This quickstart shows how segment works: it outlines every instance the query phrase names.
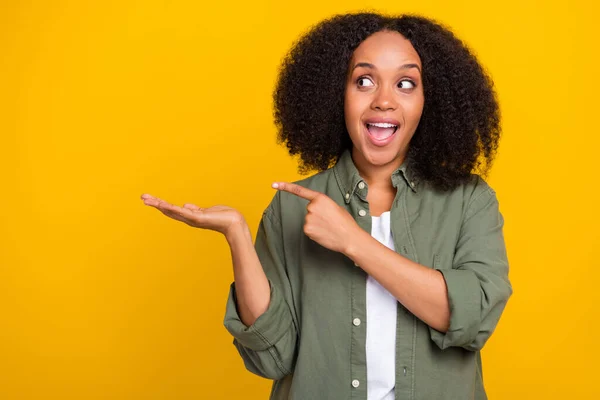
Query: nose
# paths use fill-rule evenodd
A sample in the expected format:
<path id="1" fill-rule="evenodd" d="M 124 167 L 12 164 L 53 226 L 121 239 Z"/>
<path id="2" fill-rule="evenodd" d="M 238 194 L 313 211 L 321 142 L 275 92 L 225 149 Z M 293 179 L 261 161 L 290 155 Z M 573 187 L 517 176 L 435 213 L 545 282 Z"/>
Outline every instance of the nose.
<path id="1" fill-rule="evenodd" d="M 395 110 L 398 106 L 393 90 L 387 87 L 382 86 L 377 91 L 373 100 L 371 104 L 371 108 L 375 110 L 382 111 Z"/>

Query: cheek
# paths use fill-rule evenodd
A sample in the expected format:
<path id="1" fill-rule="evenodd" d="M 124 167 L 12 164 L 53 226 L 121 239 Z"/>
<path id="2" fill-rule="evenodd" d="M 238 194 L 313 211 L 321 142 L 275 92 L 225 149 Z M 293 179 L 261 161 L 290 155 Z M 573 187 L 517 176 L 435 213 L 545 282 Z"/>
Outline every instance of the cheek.
<path id="1" fill-rule="evenodd" d="M 350 94 L 347 93 L 345 96 L 344 107 L 344 115 L 347 128 L 351 133 L 354 128 L 356 121 L 359 116 L 356 98 Z"/>
<path id="2" fill-rule="evenodd" d="M 345 96 L 344 110 L 346 123 L 349 129 L 355 128 L 350 125 L 355 125 L 359 124 L 361 118 L 364 113 L 365 107 L 368 107 L 368 100 L 366 103 L 364 96 L 357 95 L 356 93 L 347 92 Z"/>
<path id="3" fill-rule="evenodd" d="M 406 105 L 405 110 L 407 117 L 410 121 L 414 123 L 418 123 L 422 114 L 423 110 L 424 103 L 423 98 L 415 99 L 415 101 L 410 103 Z"/>

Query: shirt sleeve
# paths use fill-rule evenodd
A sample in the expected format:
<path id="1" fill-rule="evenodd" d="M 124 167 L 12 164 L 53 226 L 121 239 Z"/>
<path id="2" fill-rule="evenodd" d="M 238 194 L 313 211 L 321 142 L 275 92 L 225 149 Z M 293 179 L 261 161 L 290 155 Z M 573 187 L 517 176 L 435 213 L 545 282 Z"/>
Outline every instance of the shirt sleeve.
<path id="1" fill-rule="evenodd" d="M 499 205 L 494 191 L 486 186 L 470 203 L 463 221 L 454 257 L 452 269 L 437 269 L 443 274 L 447 288 L 450 311 L 450 322 L 448 331 L 444 334 L 430 327 L 431 338 L 440 348 L 459 347 L 474 351 L 480 350 L 493 332 L 512 292 L 512 288 L 508 278 L 508 262 L 502 229 L 504 221 L 499 211 Z"/>
<path id="2" fill-rule="evenodd" d="M 297 340 L 297 330 L 291 306 L 291 288 L 285 268 L 282 246 L 281 224 L 271 210 L 267 209 L 264 214 L 258 229 L 255 248 L 264 271 L 269 281 L 271 292 L 270 302 L 266 311 L 250 326 L 246 326 L 241 320 L 237 310 L 236 300 L 235 283 L 231 285 L 224 322 L 226 328 L 234 338 L 233 342 L 242 358 L 246 367 L 249 371 L 265 378 L 277 380 L 282 378 L 291 373 L 295 364 Z"/>

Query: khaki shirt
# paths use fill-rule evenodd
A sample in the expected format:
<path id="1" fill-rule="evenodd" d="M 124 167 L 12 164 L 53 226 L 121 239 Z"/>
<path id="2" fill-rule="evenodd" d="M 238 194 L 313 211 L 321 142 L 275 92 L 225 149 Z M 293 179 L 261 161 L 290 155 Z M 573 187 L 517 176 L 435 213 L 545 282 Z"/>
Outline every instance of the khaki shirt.
<path id="1" fill-rule="evenodd" d="M 391 227 L 396 251 L 404 257 L 443 273 L 447 287 L 451 315 L 449 330 L 443 334 L 425 324 L 399 303 L 397 308 L 395 400 L 486 399 L 482 378 L 480 350 L 494 330 L 512 292 L 508 276 L 508 265 L 502 229 L 503 223 L 495 193 L 480 176 L 473 175 L 470 181 L 449 192 L 439 192 L 426 182 L 414 178 L 407 161 L 390 177 L 397 193 L 391 209 Z M 310 239 L 303 232 L 307 201 L 286 192 L 278 192 L 264 213 L 258 230 L 255 247 L 271 286 L 271 298 L 268 310 L 249 327 L 242 323 L 236 309 L 235 284 L 231 286 L 224 322 L 248 370 L 274 381 L 271 400 L 367 399 L 366 330 L 366 273 L 343 254 L 326 249 Z M 327 195 L 351 214 L 362 229 L 371 233 L 371 217 L 367 200 L 368 187 L 359 174 L 347 150 L 334 167 L 296 183 Z"/>

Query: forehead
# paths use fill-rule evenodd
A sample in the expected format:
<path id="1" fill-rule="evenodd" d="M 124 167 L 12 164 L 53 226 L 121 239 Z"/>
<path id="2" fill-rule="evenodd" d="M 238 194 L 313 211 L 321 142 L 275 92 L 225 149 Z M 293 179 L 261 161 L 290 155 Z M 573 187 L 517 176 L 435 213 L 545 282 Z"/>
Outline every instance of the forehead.
<path id="1" fill-rule="evenodd" d="M 397 64 L 409 62 L 418 64 L 421 67 L 421 59 L 409 40 L 396 31 L 380 31 L 370 36 L 366 39 L 355 49 L 352 59 L 353 62 L 368 62 L 376 65 Z"/>

